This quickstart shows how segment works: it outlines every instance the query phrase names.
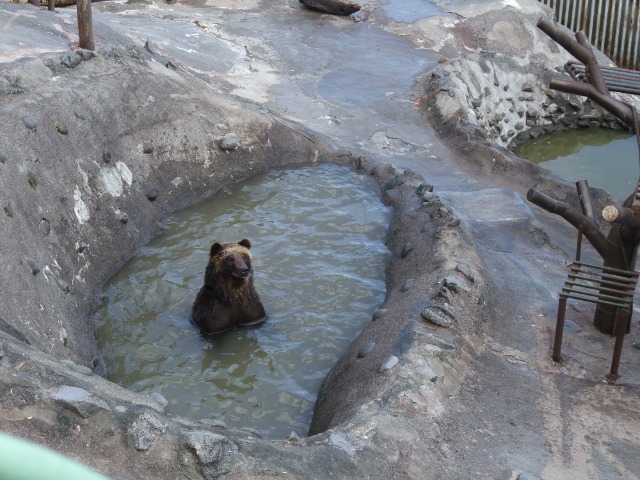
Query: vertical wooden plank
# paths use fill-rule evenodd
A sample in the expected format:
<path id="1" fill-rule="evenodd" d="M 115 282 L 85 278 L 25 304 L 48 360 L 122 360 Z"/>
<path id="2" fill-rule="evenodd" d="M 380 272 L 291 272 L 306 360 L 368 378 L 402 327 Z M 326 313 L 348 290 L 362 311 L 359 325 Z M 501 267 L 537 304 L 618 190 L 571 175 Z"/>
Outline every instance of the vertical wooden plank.
<path id="1" fill-rule="evenodd" d="M 556 21 L 575 32 L 583 30 L 593 46 L 607 54 L 615 63 L 624 68 L 640 69 L 640 0 L 538 0 L 549 7 L 554 13 Z"/>
<path id="2" fill-rule="evenodd" d="M 601 8 L 603 0 L 597 0 L 597 5 L 595 0 L 593 0 L 595 5 L 596 5 L 594 14 L 595 22 L 595 27 L 593 33 L 593 37 L 590 42 L 597 48 L 601 48 L 600 42 L 601 34 L 601 21 L 602 15 Z"/>
<path id="3" fill-rule="evenodd" d="M 616 39 L 617 46 L 616 47 L 617 52 L 615 59 L 616 64 L 621 66 L 624 62 L 625 47 L 627 42 L 627 22 L 629 18 L 629 5 L 632 0 L 618 0 L 618 10 L 619 14 L 618 23 L 620 25 Z"/>
<path id="4" fill-rule="evenodd" d="M 610 32 L 609 23 L 611 16 L 611 0 L 604 0 L 603 17 L 601 39 L 601 50 L 607 53 L 606 51 L 608 44 Z"/>
<path id="5" fill-rule="evenodd" d="M 586 33 L 587 33 L 587 36 L 592 44 L 595 45 L 595 40 L 596 36 L 595 31 L 595 23 L 596 17 L 595 12 L 595 8 L 596 0 L 590 0 L 588 3 L 589 12 L 587 16 L 588 16 L 588 25 Z"/>
<path id="6" fill-rule="evenodd" d="M 640 70 L 640 0 L 637 0 L 634 10 L 634 23 L 635 37 L 631 45 L 631 51 L 633 56 L 635 57 L 630 64 L 629 68 Z"/>

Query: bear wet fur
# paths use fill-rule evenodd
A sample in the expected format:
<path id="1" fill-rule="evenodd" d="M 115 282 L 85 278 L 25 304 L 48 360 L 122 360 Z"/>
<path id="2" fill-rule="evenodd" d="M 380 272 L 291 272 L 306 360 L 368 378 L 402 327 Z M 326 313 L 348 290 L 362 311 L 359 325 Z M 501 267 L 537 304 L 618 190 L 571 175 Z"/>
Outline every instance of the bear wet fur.
<path id="1" fill-rule="evenodd" d="M 195 299 L 192 310 L 192 318 L 203 334 L 209 335 L 231 329 L 237 326 L 247 326 L 262 323 L 266 318 L 265 311 L 258 294 L 255 289 L 253 282 L 252 257 L 250 252 L 251 242 L 247 239 L 243 239 L 237 243 L 213 243 L 210 249 L 209 261 L 206 268 L 203 285 Z"/>

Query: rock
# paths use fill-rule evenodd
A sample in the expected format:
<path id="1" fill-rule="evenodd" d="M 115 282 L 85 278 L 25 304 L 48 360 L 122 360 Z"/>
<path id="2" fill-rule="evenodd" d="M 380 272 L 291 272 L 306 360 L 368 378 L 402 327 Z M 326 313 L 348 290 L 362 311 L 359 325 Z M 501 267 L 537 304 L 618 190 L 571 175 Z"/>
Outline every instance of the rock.
<path id="1" fill-rule="evenodd" d="M 239 145 L 239 142 L 236 136 L 231 135 L 226 137 L 220 141 L 219 145 L 222 150 L 228 151 L 237 149 Z"/>
<path id="2" fill-rule="evenodd" d="M 0 152 L 0 164 L 3 165 L 5 164 L 8 159 L 6 155 L 4 153 Z"/>
<path id="3" fill-rule="evenodd" d="M 31 116 L 27 116 L 23 117 L 23 123 L 25 127 L 31 130 L 35 131 L 38 125 L 38 121 L 35 117 Z"/>
<path id="4" fill-rule="evenodd" d="M 413 250 L 413 246 L 409 243 L 405 243 L 403 246 L 401 253 L 401 258 L 405 258 L 408 254 L 410 252 Z"/>
<path id="5" fill-rule="evenodd" d="M 103 151 L 102 158 L 104 162 L 108 164 L 109 163 L 111 162 L 111 153 L 107 151 Z"/>
<path id="6" fill-rule="evenodd" d="M 61 122 L 56 122 L 55 124 L 55 128 L 57 132 L 63 135 L 67 135 L 69 133 L 69 129 L 67 125 Z"/>
<path id="7" fill-rule="evenodd" d="M 352 20 L 356 23 L 362 22 L 367 20 L 374 8 L 370 7 L 364 7 L 359 10 L 351 15 Z"/>
<path id="8" fill-rule="evenodd" d="M 373 313 L 373 317 L 372 318 L 374 321 L 377 320 L 386 314 L 389 311 L 386 309 L 378 309 Z"/>
<path id="9" fill-rule="evenodd" d="M 11 204 L 7 204 L 4 208 L 4 212 L 7 217 L 11 218 L 14 216 L 14 212 Z"/>
<path id="10" fill-rule="evenodd" d="M 468 280 L 473 283 L 475 280 L 473 273 L 470 268 L 469 265 L 463 262 L 459 262 L 456 266 L 456 271 L 460 273 Z"/>
<path id="11" fill-rule="evenodd" d="M 401 292 L 404 292 L 410 289 L 414 285 L 415 281 L 414 279 L 407 279 L 401 288 Z"/>
<path id="12" fill-rule="evenodd" d="M 27 181 L 29 185 L 31 188 L 36 189 L 38 185 L 38 182 L 36 177 L 34 173 L 30 172 L 28 172 L 27 177 Z"/>
<path id="13" fill-rule="evenodd" d="M 325 13 L 344 16 L 348 16 L 360 10 L 360 5 L 351 2 L 347 0 L 298 0 L 303 4 L 308 7 Z"/>
<path id="14" fill-rule="evenodd" d="M 400 186 L 406 182 L 406 179 L 404 175 L 401 174 L 396 176 L 385 184 L 383 190 L 391 190 L 396 188 Z"/>
<path id="15" fill-rule="evenodd" d="M 197 456 L 200 473 L 207 479 L 214 479 L 231 471 L 235 465 L 238 451 L 237 445 L 224 436 L 204 431 L 192 431 L 185 434 L 185 444 L 194 450 Z"/>
<path id="16" fill-rule="evenodd" d="M 129 220 L 127 214 L 119 209 L 118 209 L 114 212 L 115 214 L 117 219 L 123 224 L 127 224 Z"/>
<path id="17" fill-rule="evenodd" d="M 416 192 L 418 196 L 424 197 L 426 193 L 432 193 L 433 191 L 433 185 L 423 183 L 418 186 L 418 187 Z"/>
<path id="18" fill-rule="evenodd" d="M 82 56 L 75 52 L 70 50 L 66 50 L 61 56 L 60 59 L 60 63 L 66 67 L 70 68 L 74 68 L 79 65 L 82 61 Z"/>
<path id="19" fill-rule="evenodd" d="M 357 355 L 358 358 L 363 358 L 366 356 L 375 348 L 376 344 L 375 342 L 368 342 L 360 347 L 360 348 Z"/>
<path id="20" fill-rule="evenodd" d="M 447 276 L 443 281 L 443 285 L 449 290 L 455 293 L 462 293 L 460 292 L 470 293 L 470 288 L 460 279 L 453 276 Z"/>
<path id="21" fill-rule="evenodd" d="M 51 399 L 65 408 L 78 414 L 83 418 L 88 418 L 92 415 L 101 410 L 111 410 L 107 403 L 103 400 L 94 396 L 84 389 L 67 385 L 63 385 L 55 390 L 50 396 Z"/>
<path id="22" fill-rule="evenodd" d="M 49 221 L 47 219 L 43 218 L 40 222 L 38 226 L 38 229 L 43 236 L 46 236 L 50 234 L 50 230 L 51 230 Z"/>
<path id="23" fill-rule="evenodd" d="M 434 308 L 436 308 L 443 312 L 446 315 L 452 319 L 455 319 L 455 315 L 451 309 L 449 308 L 448 304 L 436 303 L 431 303 L 427 306 Z"/>
<path id="24" fill-rule="evenodd" d="M 449 303 L 452 303 L 452 299 L 450 291 L 447 287 L 443 285 L 435 296 L 440 297 L 442 298 Z"/>
<path id="25" fill-rule="evenodd" d="M 147 191 L 146 196 L 147 199 L 152 202 L 156 200 L 159 194 L 159 192 L 157 188 L 153 187 L 154 188 L 151 188 Z"/>
<path id="26" fill-rule="evenodd" d="M 228 427 L 225 422 L 224 422 L 220 420 L 204 419 L 200 419 L 198 423 L 208 427 L 219 428 L 224 429 L 228 429 Z"/>
<path id="27" fill-rule="evenodd" d="M 294 443 L 298 443 L 300 442 L 300 438 L 295 431 L 292 431 L 289 436 L 288 439 L 288 441 Z"/>
<path id="28" fill-rule="evenodd" d="M 425 342 L 432 345 L 437 347 L 443 350 L 455 350 L 456 346 L 453 344 L 446 341 L 441 338 L 429 333 L 424 336 Z"/>
<path id="29" fill-rule="evenodd" d="M 582 328 L 577 324 L 574 321 L 566 319 L 564 326 L 564 330 L 568 332 L 576 333 L 582 331 Z"/>
<path id="30" fill-rule="evenodd" d="M 85 120 L 88 118 L 88 114 L 80 105 L 76 106 L 74 110 L 74 114 L 77 118 L 81 120 Z"/>
<path id="31" fill-rule="evenodd" d="M 95 57 L 96 55 L 94 51 L 83 49 L 82 49 L 77 52 L 80 57 L 81 57 L 83 61 L 89 60 Z"/>
<path id="32" fill-rule="evenodd" d="M 154 151 L 154 147 L 153 143 L 149 142 L 145 142 L 144 144 L 143 142 L 143 153 L 146 154 L 150 154 Z"/>
<path id="33" fill-rule="evenodd" d="M 389 370 L 398 364 L 399 360 L 397 356 L 394 355 L 390 355 L 381 365 L 379 368 L 379 373 Z"/>
<path id="34" fill-rule="evenodd" d="M 421 317 L 430 322 L 434 324 L 448 329 L 451 325 L 451 320 L 441 315 L 432 307 L 427 307 L 420 313 Z"/>
<path id="35" fill-rule="evenodd" d="M 115 412 L 120 413 L 126 413 L 127 409 L 125 406 L 119 405 L 114 408 Z"/>
<path id="36" fill-rule="evenodd" d="M 458 227 L 461 223 L 461 222 L 460 218 L 456 218 L 449 222 L 448 222 L 446 226 L 449 228 L 454 228 Z"/>
<path id="37" fill-rule="evenodd" d="M 129 433 L 133 435 L 135 448 L 140 451 L 148 451 L 159 437 L 163 434 L 166 427 L 157 417 L 148 412 L 144 412 L 138 416 L 129 429 Z"/>
<path id="38" fill-rule="evenodd" d="M 165 67 L 172 70 L 176 71 L 178 67 L 177 66 L 173 61 L 170 60 L 166 62 Z"/>
<path id="39" fill-rule="evenodd" d="M 145 49 L 152 54 L 156 55 L 156 51 L 154 46 L 150 40 L 148 39 L 147 39 L 144 46 Z"/>
<path id="40" fill-rule="evenodd" d="M 151 392 L 148 396 L 162 407 L 165 408 L 169 403 L 167 399 L 164 396 L 157 392 Z"/>

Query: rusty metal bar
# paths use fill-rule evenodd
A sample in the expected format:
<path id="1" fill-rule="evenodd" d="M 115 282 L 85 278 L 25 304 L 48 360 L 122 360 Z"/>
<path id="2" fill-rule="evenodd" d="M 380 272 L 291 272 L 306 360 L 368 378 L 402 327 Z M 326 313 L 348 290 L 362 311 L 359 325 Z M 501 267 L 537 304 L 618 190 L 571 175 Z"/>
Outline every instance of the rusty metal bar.
<path id="1" fill-rule="evenodd" d="M 583 269 L 573 269 L 569 274 L 569 278 L 582 279 L 590 279 L 595 278 L 604 282 L 617 285 L 623 288 L 629 287 L 634 289 L 637 282 L 637 278 L 631 277 L 625 277 L 617 275 L 613 275 L 602 273 L 591 272 Z"/>
<path id="2" fill-rule="evenodd" d="M 609 376 L 609 382 L 615 382 L 619 376 L 618 372 L 622 350 L 624 336 L 627 332 L 629 313 L 629 309 L 617 309 L 615 316 L 615 329 L 616 337 Z"/>
<path id="3" fill-rule="evenodd" d="M 599 229 L 599 223 L 594 210 L 592 199 L 591 197 L 587 180 L 580 180 L 576 183 L 576 187 L 583 214 L 590 218 L 596 225 Z"/>
<path id="4" fill-rule="evenodd" d="M 597 303 L 600 301 L 609 302 L 623 307 L 629 304 L 631 300 L 630 298 L 624 298 L 617 295 L 607 295 L 581 290 L 576 290 L 566 286 L 562 288 L 562 295 L 568 297 L 580 297 L 580 299 Z"/>
<path id="5" fill-rule="evenodd" d="M 640 272 L 620 269 L 582 262 L 575 262 L 572 266 L 572 270 L 577 269 L 578 266 L 588 267 L 608 273 L 619 274 L 623 276 L 632 278 L 636 278 L 640 277 Z"/>
<path id="6" fill-rule="evenodd" d="M 622 72 L 631 74 L 635 74 L 636 76 L 640 76 L 640 72 L 636 70 L 632 69 L 616 67 L 609 66 L 603 65 L 599 65 L 602 71 L 618 72 Z M 584 70 L 585 66 L 578 62 L 571 60 L 566 63 L 573 67 Z"/>
<path id="7" fill-rule="evenodd" d="M 527 200 L 551 213 L 560 215 L 577 229 L 582 229 L 583 234 L 601 256 L 605 256 L 607 246 L 607 242 L 606 238 L 595 223 L 589 218 L 573 209 L 566 203 L 555 200 L 548 196 L 531 188 L 527 193 Z"/>
<path id="8" fill-rule="evenodd" d="M 577 243 L 576 246 L 576 256 L 575 261 L 580 261 L 581 259 L 581 249 L 583 233 L 582 234 L 582 229 L 581 225 L 578 229 Z"/>
<path id="9" fill-rule="evenodd" d="M 580 288 L 594 290 L 598 290 L 602 292 L 615 294 L 619 300 L 626 300 L 631 301 L 633 297 L 633 289 L 628 284 L 620 284 L 615 282 L 599 281 L 592 277 L 576 276 L 578 277 L 572 276 L 571 278 L 597 283 L 597 285 L 584 284 L 574 280 L 573 281 L 567 280 L 565 285 L 571 285 L 571 287 L 565 287 L 566 290 L 571 290 L 575 288 Z M 621 291 L 620 289 L 630 289 L 630 292 Z M 572 290 L 578 293 L 582 293 L 578 290 Z M 590 292 L 583 292 L 587 294 Z"/>
<path id="10" fill-rule="evenodd" d="M 640 72 L 626 69 L 619 69 L 611 67 L 605 67 L 601 65 L 599 66 L 606 84 L 610 90 L 640 95 Z M 584 82 L 589 82 L 589 78 L 585 66 L 579 63 L 569 62 L 565 66 L 565 70 L 574 80 L 578 80 Z"/>
<path id="11" fill-rule="evenodd" d="M 581 268 L 572 268 L 569 274 L 571 277 L 580 278 L 582 273 L 587 278 L 593 278 L 593 277 L 614 283 L 618 283 L 622 286 L 634 286 L 637 282 L 637 277 L 631 276 L 614 275 L 606 273 L 602 273 L 592 272 L 588 270 Z"/>
<path id="12" fill-rule="evenodd" d="M 566 307 L 567 299 L 560 296 L 558 308 L 557 321 L 555 333 L 553 353 L 552 357 L 555 362 L 561 362 L 561 350 L 563 335 L 565 319 Z"/>
<path id="13" fill-rule="evenodd" d="M 615 302 L 601 299 L 597 299 L 590 297 L 583 297 L 578 295 L 572 294 L 565 294 L 561 294 L 561 298 L 569 298 L 596 304 L 597 305 L 606 305 L 618 308 L 624 308 L 627 306 L 624 304 L 619 302 Z"/>

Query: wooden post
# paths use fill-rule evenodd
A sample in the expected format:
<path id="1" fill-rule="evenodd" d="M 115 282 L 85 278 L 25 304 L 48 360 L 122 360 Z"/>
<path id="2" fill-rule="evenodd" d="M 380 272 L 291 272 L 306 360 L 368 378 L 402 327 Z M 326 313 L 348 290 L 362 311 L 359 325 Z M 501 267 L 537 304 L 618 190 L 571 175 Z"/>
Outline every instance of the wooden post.
<path id="1" fill-rule="evenodd" d="M 91 0 L 76 0 L 79 36 L 79 44 L 80 48 L 88 50 L 95 50 L 95 45 L 93 35 Z"/>

